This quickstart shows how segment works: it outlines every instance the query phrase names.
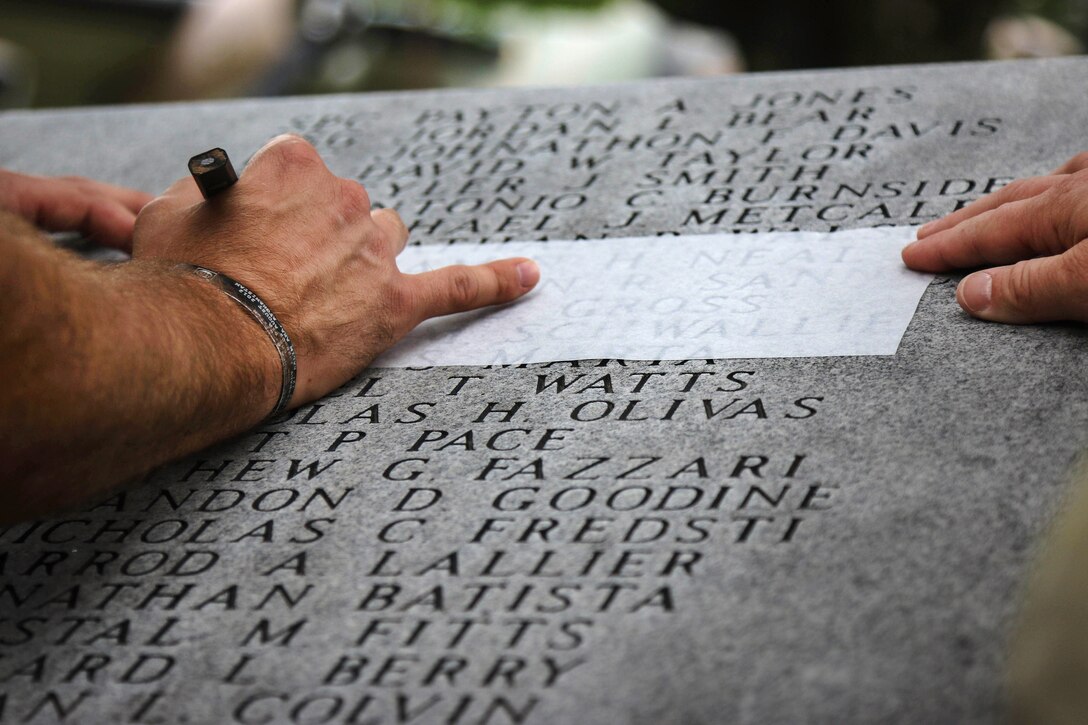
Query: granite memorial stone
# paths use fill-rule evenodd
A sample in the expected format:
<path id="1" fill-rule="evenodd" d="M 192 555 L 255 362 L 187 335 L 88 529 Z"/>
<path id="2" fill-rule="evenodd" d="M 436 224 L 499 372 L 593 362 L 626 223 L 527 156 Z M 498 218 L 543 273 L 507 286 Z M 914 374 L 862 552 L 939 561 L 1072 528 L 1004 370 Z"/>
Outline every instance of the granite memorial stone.
<path id="1" fill-rule="evenodd" d="M 1004 650 L 1035 542 L 1066 493 L 1066 474 L 1088 442 L 1087 332 L 1077 325 L 1002 326 L 971 320 L 954 302 L 954 277 L 940 276 L 928 287 L 895 355 L 732 359 L 578 360 L 454 367 L 372 368 L 333 394 L 228 442 L 153 472 L 145 482 L 69 514 L 0 529 L 0 722 L 255 723 L 553 723 L 992 722 L 999 716 Z M 1044 173 L 1086 146 L 1088 59 L 660 80 L 599 88 L 430 92 L 0 114 L 0 165 L 27 172 L 88 175 L 157 192 L 186 173 L 185 160 L 205 148 L 224 147 L 238 164 L 278 132 L 305 134 L 336 173 L 362 181 L 377 204 L 398 208 L 419 244 L 485 244 L 501 257 L 504 242 L 838 229 L 923 224 L 1023 175 Z"/>

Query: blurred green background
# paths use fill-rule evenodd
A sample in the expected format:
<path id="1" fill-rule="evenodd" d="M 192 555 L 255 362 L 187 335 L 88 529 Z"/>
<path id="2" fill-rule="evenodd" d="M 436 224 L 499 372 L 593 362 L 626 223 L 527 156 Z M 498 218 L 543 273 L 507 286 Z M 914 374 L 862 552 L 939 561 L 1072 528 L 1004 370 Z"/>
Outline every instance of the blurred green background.
<path id="1" fill-rule="evenodd" d="M 855 0 L 730 2 L 726 0 L 0 0 L 0 108 L 37 107 L 455 86 L 565 85 L 673 75 L 713 75 L 749 71 L 1081 54 L 1088 35 L 1088 0 Z"/>

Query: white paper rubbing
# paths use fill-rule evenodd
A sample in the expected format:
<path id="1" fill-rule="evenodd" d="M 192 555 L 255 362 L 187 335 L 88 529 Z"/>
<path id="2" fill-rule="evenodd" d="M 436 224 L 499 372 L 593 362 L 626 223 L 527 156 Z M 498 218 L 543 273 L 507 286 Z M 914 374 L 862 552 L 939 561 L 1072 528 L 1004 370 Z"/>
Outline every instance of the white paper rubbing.
<path id="1" fill-rule="evenodd" d="M 503 257 L 524 256 L 537 260 L 543 276 L 535 291 L 513 304 L 427 321 L 375 362 L 376 366 L 484 365 L 606 358 L 632 360 L 893 355 L 932 276 L 905 269 L 899 251 L 914 238 L 915 227 L 890 227 L 825 233 L 799 232 L 706 235 L 409 247 L 397 260 L 402 271 L 414 273 L 451 264 L 475 264 Z"/>

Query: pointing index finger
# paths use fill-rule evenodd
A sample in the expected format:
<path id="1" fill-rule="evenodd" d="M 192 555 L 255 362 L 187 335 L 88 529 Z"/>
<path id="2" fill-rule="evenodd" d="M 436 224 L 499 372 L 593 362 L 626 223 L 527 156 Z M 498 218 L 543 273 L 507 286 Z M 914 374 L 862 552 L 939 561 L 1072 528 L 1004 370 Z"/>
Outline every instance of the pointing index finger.
<path id="1" fill-rule="evenodd" d="M 415 290 L 416 324 L 428 318 L 472 310 L 487 306 L 509 302 L 524 295 L 536 285 L 540 277 L 539 267 L 531 260 L 524 258 L 512 258 L 475 266 L 455 265 L 415 275 L 409 275 Z"/>

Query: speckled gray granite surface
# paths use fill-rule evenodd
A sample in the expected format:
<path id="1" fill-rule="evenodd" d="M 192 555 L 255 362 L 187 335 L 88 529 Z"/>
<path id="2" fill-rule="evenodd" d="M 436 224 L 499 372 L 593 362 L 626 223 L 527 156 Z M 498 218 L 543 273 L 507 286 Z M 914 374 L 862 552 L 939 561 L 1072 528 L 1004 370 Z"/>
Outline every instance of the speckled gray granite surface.
<path id="1" fill-rule="evenodd" d="M 147 484 L 80 512 L 0 532 L 0 722 L 415 723 L 972 723 L 998 720 L 1003 651 L 1035 542 L 1066 492 L 1066 473 L 1088 439 L 1087 333 L 1078 326 L 1003 327 L 971 321 L 953 302 L 955 278 L 939 277 L 926 293 L 896 356 L 778 360 L 580 361 L 511 368 L 372 369 L 325 401 L 155 473 Z M 182 174 L 191 153 L 224 145 L 240 162 L 276 132 L 308 134 L 337 173 L 363 180 L 376 202 L 398 208 L 423 243 L 919 224 L 1017 176 L 1044 172 L 1085 146 L 1088 60 L 1063 60 L 660 81 L 600 88 L 392 94 L 0 115 L 0 165 L 40 173 L 81 173 L 157 191 Z"/>

